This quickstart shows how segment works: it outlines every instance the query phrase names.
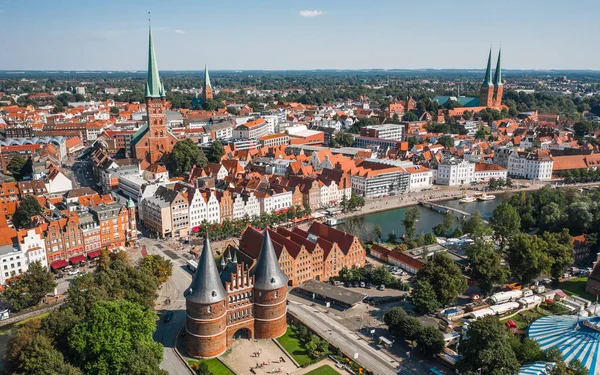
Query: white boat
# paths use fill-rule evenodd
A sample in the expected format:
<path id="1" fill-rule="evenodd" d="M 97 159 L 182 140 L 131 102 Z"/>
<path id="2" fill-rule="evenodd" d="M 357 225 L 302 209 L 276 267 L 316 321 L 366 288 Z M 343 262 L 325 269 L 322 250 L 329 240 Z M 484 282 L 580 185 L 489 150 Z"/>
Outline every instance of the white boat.
<path id="1" fill-rule="evenodd" d="M 496 198 L 495 195 L 488 195 L 484 193 L 477 198 L 481 201 L 487 201 L 494 200 Z"/>
<path id="2" fill-rule="evenodd" d="M 471 196 L 466 195 L 458 200 L 462 203 L 468 203 L 475 202 L 477 200 L 476 198 Z"/>

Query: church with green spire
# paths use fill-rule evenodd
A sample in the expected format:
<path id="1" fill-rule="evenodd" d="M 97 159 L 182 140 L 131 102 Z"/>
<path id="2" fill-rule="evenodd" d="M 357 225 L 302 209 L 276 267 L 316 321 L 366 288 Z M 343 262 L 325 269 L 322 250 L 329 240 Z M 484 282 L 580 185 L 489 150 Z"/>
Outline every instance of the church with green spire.
<path id="1" fill-rule="evenodd" d="M 462 115 L 464 111 L 478 112 L 487 108 L 501 109 L 502 105 L 503 86 L 501 70 L 501 52 L 499 51 L 496 68 L 492 75 L 492 52 L 491 47 L 488 56 L 486 69 L 483 81 L 480 88 L 479 97 L 453 96 L 437 96 L 432 99 L 442 106 L 446 106 L 448 102 L 453 101 L 458 102 L 461 108 L 456 108 L 448 111 L 450 116 L 457 115 Z"/>

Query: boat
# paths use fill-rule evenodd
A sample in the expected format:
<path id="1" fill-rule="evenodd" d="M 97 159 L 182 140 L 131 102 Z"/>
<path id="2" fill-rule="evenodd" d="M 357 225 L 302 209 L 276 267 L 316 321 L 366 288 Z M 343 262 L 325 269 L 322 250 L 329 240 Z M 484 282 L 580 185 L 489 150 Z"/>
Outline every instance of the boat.
<path id="1" fill-rule="evenodd" d="M 477 200 L 476 198 L 471 196 L 466 195 L 458 200 L 462 203 L 468 203 L 475 202 Z"/>
<path id="2" fill-rule="evenodd" d="M 478 197 L 478 200 L 483 201 L 487 201 L 494 200 L 496 198 L 495 195 L 489 195 L 484 193 Z"/>
<path id="3" fill-rule="evenodd" d="M 325 224 L 332 227 L 343 223 L 345 221 L 341 219 L 329 218 L 325 221 Z"/>

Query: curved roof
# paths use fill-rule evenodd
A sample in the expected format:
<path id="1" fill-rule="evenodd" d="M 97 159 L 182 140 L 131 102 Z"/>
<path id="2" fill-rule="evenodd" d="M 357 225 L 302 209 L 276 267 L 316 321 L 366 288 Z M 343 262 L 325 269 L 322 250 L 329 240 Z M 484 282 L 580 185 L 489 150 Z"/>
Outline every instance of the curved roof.
<path id="1" fill-rule="evenodd" d="M 251 274 L 255 276 L 255 288 L 266 291 L 278 289 L 288 284 L 288 277 L 284 274 L 279 265 L 272 241 L 270 237 L 269 230 L 266 230 L 264 234 L 261 250 L 255 267 L 251 270 Z"/>
<path id="2" fill-rule="evenodd" d="M 538 342 L 542 350 L 546 350 L 553 347 L 557 347 L 566 363 L 575 359 L 580 361 L 589 371 L 589 375 L 600 374 L 600 333 L 598 325 L 600 322 L 600 316 L 593 316 L 589 318 L 585 318 L 580 316 L 566 315 L 562 316 L 549 316 L 538 319 L 531 325 L 527 332 L 528 337 Z M 596 330 L 587 326 L 597 326 Z"/>
<path id="3" fill-rule="evenodd" d="M 184 295 L 187 301 L 200 304 L 212 304 L 227 299 L 227 294 L 222 284 L 215 260 L 214 261 L 211 245 L 207 236 L 204 241 L 203 250 L 199 260 L 198 265 L 193 277 L 190 287 L 185 291 Z"/>

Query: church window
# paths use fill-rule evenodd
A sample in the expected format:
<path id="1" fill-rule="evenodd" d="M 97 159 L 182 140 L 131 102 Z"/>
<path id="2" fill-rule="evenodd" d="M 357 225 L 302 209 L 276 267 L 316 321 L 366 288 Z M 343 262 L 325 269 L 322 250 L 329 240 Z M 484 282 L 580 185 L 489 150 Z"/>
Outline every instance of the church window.
<path id="1" fill-rule="evenodd" d="M 160 132 L 160 136 L 163 137 L 164 135 L 163 131 L 161 130 Z"/>

